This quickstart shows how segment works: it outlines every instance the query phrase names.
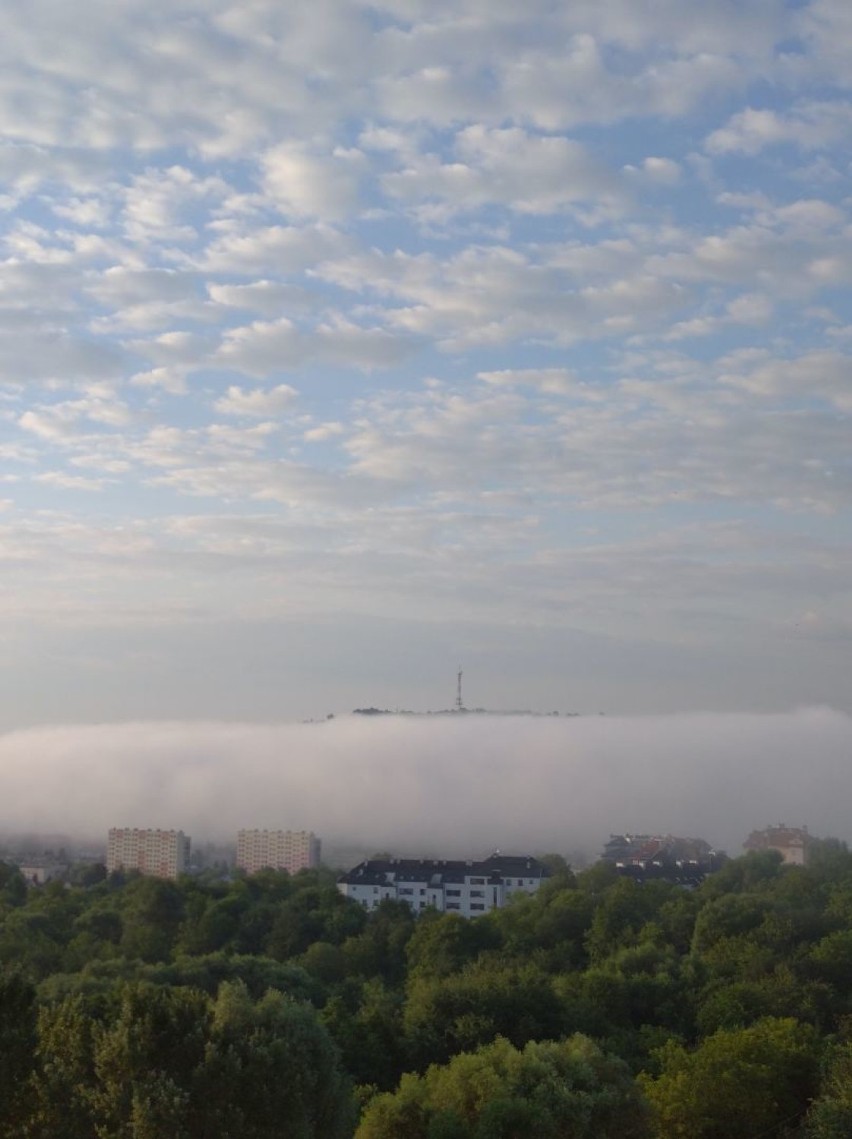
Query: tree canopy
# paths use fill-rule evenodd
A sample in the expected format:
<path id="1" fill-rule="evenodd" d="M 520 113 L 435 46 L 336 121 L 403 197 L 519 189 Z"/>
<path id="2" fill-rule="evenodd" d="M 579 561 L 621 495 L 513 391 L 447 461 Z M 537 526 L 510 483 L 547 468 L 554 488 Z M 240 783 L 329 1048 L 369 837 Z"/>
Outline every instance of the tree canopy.
<path id="1" fill-rule="evenodd" d="M 331 872 L 265 873 L 226 882 L 197 877 L 168 882 L 134 876 L 76 875 L 71 883 L 28 888 L 12 868 L 0 866 L 0 1139 L 263 1139 L 399 1135 L 400 1139 L 572 1135 L 607 1135 L 607 1126 L 653 1139 L 749 1139 L 761 1133 L 830 1139 L 852 1134 L 852 858 L 841 843 L 815 844 L 808 867 L 783 867 L 770 851 L 735 859 L 693 891 L 669 883 L 624 881 L 606 864 L 574 874 L 561 864 L 543 889 L 474 920 L 428 911 L 416 919 L 404 904 L 386 901 L 371 913 L 339 894 Z"/>

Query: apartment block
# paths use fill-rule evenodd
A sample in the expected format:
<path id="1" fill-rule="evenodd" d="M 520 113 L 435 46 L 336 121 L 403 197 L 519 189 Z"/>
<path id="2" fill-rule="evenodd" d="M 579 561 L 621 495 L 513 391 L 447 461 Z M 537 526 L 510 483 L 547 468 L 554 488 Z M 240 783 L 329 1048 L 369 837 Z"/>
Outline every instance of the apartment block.
<path id="1" fill-rule="evenodd" d="M 416 914 L 431 907 L 441 912 L 455 912 L 464 917 L 480 916 L 490 910 L 502 907 L 515 892 L 535 893 L 551 872 L 545 865 L 531 856 L 504 856 L 496 852 L 482 861 L 391 859 L 368 859 L 338 879 L 338 888 L 344 895 L 357 901 L 368 910 L 374 909 L 385 899 L 404 901 Z"/>
<path id="2" fill-rule="evenodd" d="M 108 833 L 107 860 L 107 871 L 134 870 L 147 875 L 170 879 L 174 879 L 187 871 L 189 865 L 190 839 L 183 831 L 128 828 L 111 828 Z"/>
<path id="3" fill-rule="evenodd" d="M 775 850 L 781 853 L 784 864 L 795 865 L 806 865 L 810 838 L 807 827 L 791 827 L 783 823 L 774 826 L 770 826 L 760 831 L 753 831 L 743 845 L 745 851 Z"/>
<path id="4" fill-rule="evenodd" d="M 302 831 L 245 829 L 238 832 L 236 866 L 251 875 L 263 869 L 286 870 L 293 875 L 301 870 L 319 866 L 322 841 L 311 832 Z"/>
<path id="5" fill-rule="evenodd" d="M 691 887 L 699 885 L 707 875 L 719 869 L 728 858 L 724 851 L 715 849 L 703 839 L 663 835 L 625 833 L 611 834 L 602 854 L 602 860 L 613 864 L 619 874 L 639 882 L 656 878 Z"/>

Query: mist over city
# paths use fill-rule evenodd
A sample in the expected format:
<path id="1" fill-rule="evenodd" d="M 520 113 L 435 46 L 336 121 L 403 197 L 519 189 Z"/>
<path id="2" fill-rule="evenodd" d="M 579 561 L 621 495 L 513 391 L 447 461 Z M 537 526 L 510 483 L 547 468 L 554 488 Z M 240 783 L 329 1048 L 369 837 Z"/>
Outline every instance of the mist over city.
<path id="1" fill-rule="evenodd" d="M 231 841 L 240 827 L 307 829 L 322 835 L 326 849 L 389 850 L 397 854 L 437 857 L 481 857 L 495 849 L 525 853 L 582 853 L 593 861 L 611 831 L 694 834 L 736 855 L 752 828 L 781 821 L 852 840 L 848 806 L 852 792 L 852 717 L 818 707 L 785 714 L 562 718 L 488 715 L 347 717 L 312 724 L 158 723 L 60 727 L 11 733 L 0 738 L 0 775 L 5 791 L 0 809 L 0 827 L 7 831 L 42 831 L 104 841 L 109 826 L 179 828 L 198 840 Z"/>

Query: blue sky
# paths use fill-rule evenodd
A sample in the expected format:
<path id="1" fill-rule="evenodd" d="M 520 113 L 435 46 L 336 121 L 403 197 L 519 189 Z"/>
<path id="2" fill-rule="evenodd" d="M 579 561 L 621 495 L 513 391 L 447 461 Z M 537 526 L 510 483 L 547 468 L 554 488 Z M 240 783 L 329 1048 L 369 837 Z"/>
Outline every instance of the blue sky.
<path id="1" fill-rule="evenodd" d="M 420 708 L 449 706 L 461 661 L 470 705 L 588 711 L 775 710 L 819 702 L 850 710 L 850 457 L 852 10 L 845 0 L 529 0 L 255 2 L 130 0 L 9 0 L 0 50 L 0 546 L 3 568 L 0 726 L 89 719 L 318 716 L 364 704 Z"/>

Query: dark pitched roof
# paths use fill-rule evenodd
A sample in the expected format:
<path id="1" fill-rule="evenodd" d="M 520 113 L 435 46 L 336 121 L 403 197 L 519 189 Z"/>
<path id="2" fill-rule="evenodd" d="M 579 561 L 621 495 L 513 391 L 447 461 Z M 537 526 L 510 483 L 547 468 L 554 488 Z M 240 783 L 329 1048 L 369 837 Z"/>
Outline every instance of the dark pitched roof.
<path id="1" fill-rule="evenodd" d="M 420 882 L 438 887 L 445 882 L 462 882 L 466 876 L 486 877 L 490 882 L 498 883 L 506 877 L 545 878 L 551 876 L 548 867 L 531 856 L 505 855 L 496 852 L 486 859 L 477 861 L 422 859 L 375 859 L 365 860 L 338 878 L 338 883 L 352 885 L 389 885 L 395 882 Z"/>

